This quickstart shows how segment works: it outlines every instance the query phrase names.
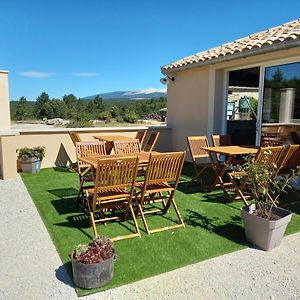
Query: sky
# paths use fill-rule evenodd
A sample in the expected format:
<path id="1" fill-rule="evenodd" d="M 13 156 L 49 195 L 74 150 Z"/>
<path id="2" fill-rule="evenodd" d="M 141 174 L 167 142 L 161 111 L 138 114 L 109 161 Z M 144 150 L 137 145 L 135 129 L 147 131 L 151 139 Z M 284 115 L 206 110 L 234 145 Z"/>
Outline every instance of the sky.
<path id="1" fill-rule="evenodd" d="M 47 1 L 0 0 L 0 70 L 9 70 L 9 78 L 10 100 L 17 100 L 23 95 L 29 100 L 35 100 L 44 90 L 52 98 L 60 98 L 66 94 L 72 93 L 79 97 L 83 97 L 105 92 L 135 90 L 150 88 L 164 89 L 159 79 L 163 77 L 160 71 L 161 66 L 184 57 L 284 23 L 299 18 L 300 1 L 257 0 L 247 1 L 216 1 L 138 0 L 55 0 Z"/>

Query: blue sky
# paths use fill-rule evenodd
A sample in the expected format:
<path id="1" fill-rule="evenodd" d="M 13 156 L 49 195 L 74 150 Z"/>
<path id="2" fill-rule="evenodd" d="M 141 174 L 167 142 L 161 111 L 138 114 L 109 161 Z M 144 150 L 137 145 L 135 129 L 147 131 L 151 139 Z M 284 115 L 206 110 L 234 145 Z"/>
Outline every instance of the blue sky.
<path id="1" fill-rule="evenodd" d="M 186 56 L 245 36 L 299 18 L 300 1 L 226 1 L 126 0 L 121 1 L 81 0 L 23 1 L 11 0 L 0 2 L 0 69 L 10 71 L 9 77 L 10 95 L 11 100 L 16 100 L 23 96 L 32 101 L 45 90 L 52 97 L 61 97 L 65 94 L 73 93 L 80 98 L 98 93 L 120 90 L 134 90 L 152 87 L 161 89 L 165 87 L 158 81 L 162 76 L 159 69 L 163 65 Z"/>

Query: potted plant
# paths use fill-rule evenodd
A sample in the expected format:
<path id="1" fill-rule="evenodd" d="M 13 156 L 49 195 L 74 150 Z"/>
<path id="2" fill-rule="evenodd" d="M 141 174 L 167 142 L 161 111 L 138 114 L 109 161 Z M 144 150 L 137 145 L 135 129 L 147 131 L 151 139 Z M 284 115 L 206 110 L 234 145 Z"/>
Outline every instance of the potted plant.
<path id="1" fill-rule="evenodd" d="M 261 162 L 256 162 L 254 156 L 250 156 L 246 159 L 246 163 L 241 168 L 244 175 L 239 178 L 241 183 L 245 183 L 250 192 L 251 198 L 255 202 L 252 204 L 242 208 L 241 213 L 244 225 L 246 238 L 248 241 L 262 249 L 268 251 L 278 246 L 283 238 L 286 228 L 291 219 L 292 213 L 285 209 L 277 207 L 278 199 L 282 192 L 286 192 L 286 188 L 291 188 L 290 180 L 300 175 L 300 169 L 299 167 L 292 172 L 290 176 L 281 178 L 279 181 L 270 170 L 266 163 L 265 163 L 270 152 L 265 151 L 264 158 Z M 276 166 L 274 166 L 275 170 L 272 170 L 276 173 Z"/>
<path id="2" fill-rule="evenodd" d="M 113 276 L 114 262 L 116 256 L 114 250 L 112 241 L 107 237 L 102 236 L 94 238 L 90 244 L 81 244 L 76 247 L 69 255 L 72 261 L 73 278 L 75 285 L 81 288 L 89 289 L 96 288 L 103 286 L 111 280 Z"/>
<path id="3" fill-rule="evenodd" d="M 45 147 L 39 146 L 37 146 L 32 148 L 25 147 L 18 149 L 17 148 L 18 160 L 20 162 L 21 168 L 23 172 L 34 173 L 40 172 L 41 162 L 44 157 L 46 152 Z"/>

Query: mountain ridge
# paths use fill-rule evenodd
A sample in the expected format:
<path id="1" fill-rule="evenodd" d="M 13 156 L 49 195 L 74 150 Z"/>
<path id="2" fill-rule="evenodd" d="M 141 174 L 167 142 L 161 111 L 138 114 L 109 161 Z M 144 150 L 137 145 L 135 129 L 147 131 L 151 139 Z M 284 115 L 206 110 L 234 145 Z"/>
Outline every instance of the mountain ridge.
<path id="1" fill-rule="evenodd" d="M 117 91 L 97 94 L 85 97 L 83 98 L 89 100 L 94 98 L 98 96 L 105 100 L 114 99 L 126 99 L 131 100 L 129 99 L 136 100 L 149 99 L 154 98 L 165 97 L 167 96 L 166 89 L 147 88 L 147 89 L 128 91 Z"/>

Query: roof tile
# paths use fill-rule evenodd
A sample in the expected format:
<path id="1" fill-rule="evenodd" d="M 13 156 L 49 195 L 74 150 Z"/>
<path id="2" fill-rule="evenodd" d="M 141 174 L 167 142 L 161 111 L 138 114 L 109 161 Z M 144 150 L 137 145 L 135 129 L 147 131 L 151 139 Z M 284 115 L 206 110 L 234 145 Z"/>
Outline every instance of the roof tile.
<path id="1" fill-rule="evenodd" d="M 257 48 L 267 47 L 274 44 L 282 43 L 289 40 L 293 40 L 300 39 L 300 19 L 298 19 L 288 23 L 275 27 L 269 29 L 261 32 L 255 33 L 241 39 L 236 40 L 230 43 L 224 44 L 218 47 L 212 48 L 205 51 L 201 52 L 191 55 L 167 65 L 163 66 L 162 69 L 164 71 L 173 70 L 180 67 L 200 63 L 206 61 L 212 61 L 218 57 L 222 57 L 236 53 L 250 50 L 259 47 Z"/>

